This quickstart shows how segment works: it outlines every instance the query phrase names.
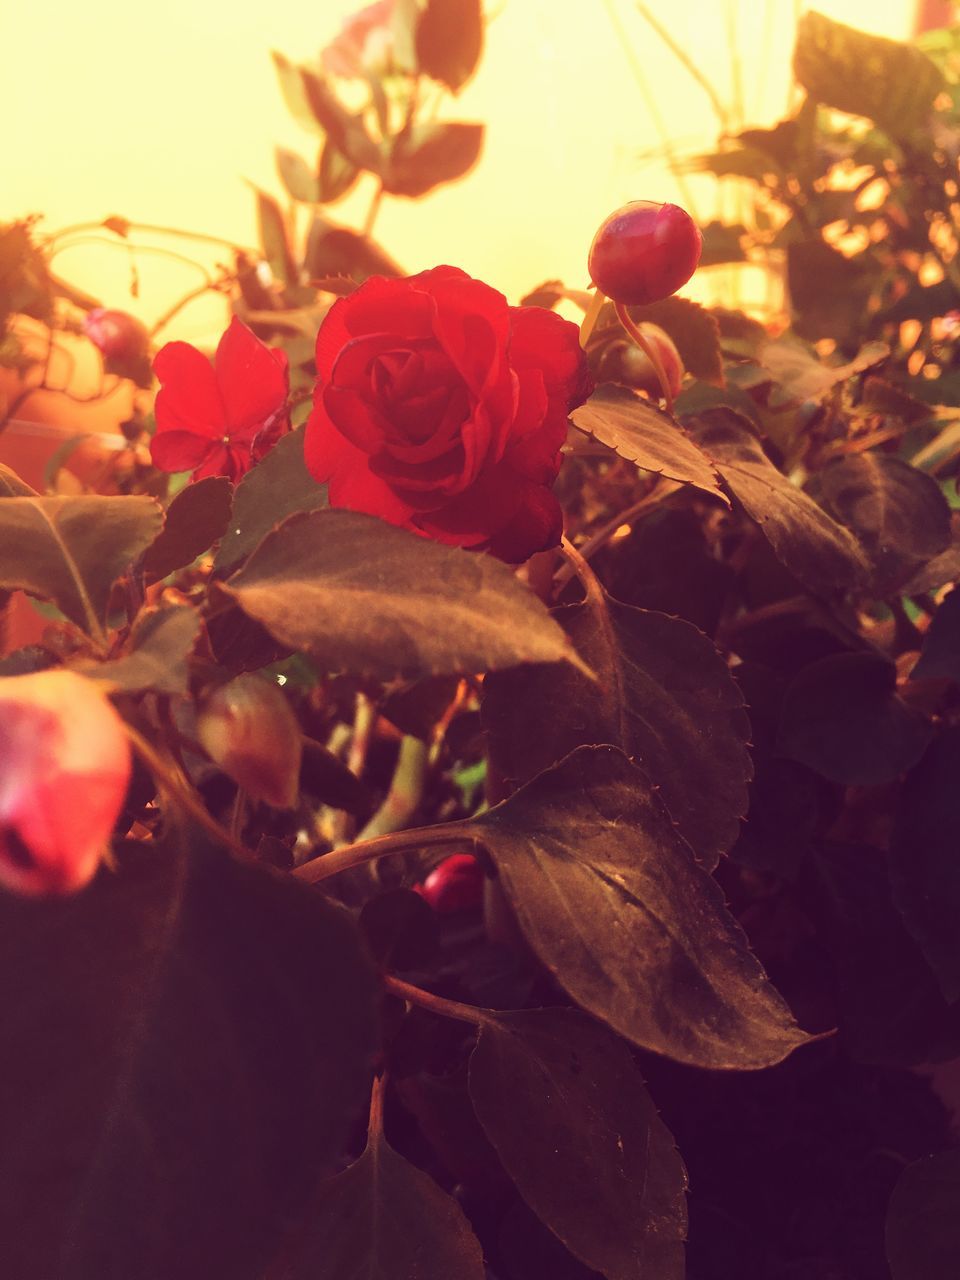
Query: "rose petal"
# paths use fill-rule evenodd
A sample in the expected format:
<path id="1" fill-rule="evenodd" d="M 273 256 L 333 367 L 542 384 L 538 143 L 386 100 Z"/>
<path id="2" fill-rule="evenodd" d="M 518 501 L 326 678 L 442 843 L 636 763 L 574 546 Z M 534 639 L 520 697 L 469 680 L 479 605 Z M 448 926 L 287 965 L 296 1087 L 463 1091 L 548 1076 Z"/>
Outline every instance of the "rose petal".
<path id="1" fill-rule="evenodd" d="M 559 545 L 563 527 L 563 513 L 557 498 L 551 490 L 536 484 L 528 484 L 522 493 L 513 519 L 492 537 L 488 549 L 490 553 L 510 564 L 520 564 L 537 552 L 547 550 Z"/>

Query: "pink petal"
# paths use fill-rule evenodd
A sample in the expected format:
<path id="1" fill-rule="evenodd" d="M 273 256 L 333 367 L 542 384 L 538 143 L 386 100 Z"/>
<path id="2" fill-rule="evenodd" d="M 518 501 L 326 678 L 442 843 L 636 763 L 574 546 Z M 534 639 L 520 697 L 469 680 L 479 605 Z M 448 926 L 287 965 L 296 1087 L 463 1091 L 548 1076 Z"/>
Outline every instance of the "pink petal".
<path id="1" fill-rule="evenodd" d="M 288 393 L 288 366 L 285 353 L 268 348 L 239 318 L 234 317 L 219 343 L 215 359 L 216 379 L 223 405 L 230 436 L 252 437 L 285 401 Z"/>
<path id="2" fill-rule="evenodd" d="M 159 429 L 182 428 L 213 438 L 222 436 L 226 421 L 214 371 L 210 361 L 196 348 L 186 342 L 171 342 L 162 347 L 153 361 L 154 372 L 162 385 L 155 402 L 155 415 Z"/>

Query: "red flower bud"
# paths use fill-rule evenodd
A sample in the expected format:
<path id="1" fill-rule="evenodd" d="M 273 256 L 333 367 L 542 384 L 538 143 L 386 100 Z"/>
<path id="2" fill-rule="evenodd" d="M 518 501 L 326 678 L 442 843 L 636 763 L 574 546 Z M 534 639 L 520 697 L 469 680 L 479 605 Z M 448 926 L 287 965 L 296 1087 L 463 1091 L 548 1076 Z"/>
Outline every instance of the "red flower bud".
<path id="1" fill-rule="evenodd" d="M 148 329 L 137 319 L 124 311 L 97 308 L 88 313 L 84 322 L 84 331 L 89 340 L 98 348 L 106 359 L 129 362 L 145 355 L 149 345 Z"/>
<path id="2" fill-rule="evenodd" d="M 464 853 L 452 855 L 433 869 L 421 885 L 415 886 L 415 891 L 429 903 L 438 914 L 444 915 L 478 908 L 482 905 L 484 875 L 481 865 L 473 855 Z"/>
<path id="3" fill-rule="evenodd" d="M 676 292 L 693 274 L 699 261 L 702 248 L 702 235 L 689 215 L 679 206 L 640 200 L 629 203 L 609 216 L 598 229 L 589 251 L 588 266 L 590 277 L 598 289 L 614 301 L 629 305 L 640 305 L 660 300 Z"/>
<path id="4" fill-rule="evenodd" d="M 123 803 L 131 771 L 130 750 L 122 720 L 99 687 L 75 672 L 59 669 L 0 679 L 0 885 L 26 895 L 61 894 L 82 888 L 94 875 Z"/>
<path id="5" fill-rule="evenodd" d="M 293 808 L 297 801 L 302 750 L 302 737 L 298 722 L 285 696 L 276 684 L 259 675 L 247 673 L 220 687 L 205 702 L 198 716 L 197 727 L 200 742 L 218 767 L 254 798 L 277 808 Z"/>

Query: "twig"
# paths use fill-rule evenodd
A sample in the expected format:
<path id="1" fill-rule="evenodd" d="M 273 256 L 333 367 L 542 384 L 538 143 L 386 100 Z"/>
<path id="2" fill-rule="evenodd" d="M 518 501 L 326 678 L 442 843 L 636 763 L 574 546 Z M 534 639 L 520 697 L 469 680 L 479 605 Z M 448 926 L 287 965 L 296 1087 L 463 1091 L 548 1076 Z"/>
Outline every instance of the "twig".
<path id="1" fill-rule="evenodd" d="M 405 982 L 391 975 L 383 975 L 383 985 L 388 992 L 409 1003 L 445 1017 L 467 1022 L 479 1026 L 496 1024 L 496 1018 L 487 1011 L 439 996 Z"/>

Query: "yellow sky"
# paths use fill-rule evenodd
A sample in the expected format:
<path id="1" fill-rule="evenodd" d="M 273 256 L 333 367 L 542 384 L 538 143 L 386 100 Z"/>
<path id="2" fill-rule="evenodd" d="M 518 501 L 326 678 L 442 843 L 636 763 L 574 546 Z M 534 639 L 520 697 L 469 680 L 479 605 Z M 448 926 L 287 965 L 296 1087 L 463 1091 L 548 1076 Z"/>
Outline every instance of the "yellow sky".
<path id="1" fill-rule="evenodd" d="M 112 214 L 215 233 L 246 243 L 255 242 L 253 203 L 245 178 L 280 194 L 273 163 L 275 143 L 311 152 L 316 143 L 287 116 L 267 51 L 275 47 L 295 60 L 308 60 L 358 5 L 355 0 L 286 0 L 276 5 L 168 0 L 163 8 L 125 0 L 37 0 L 15 7 L 7 0 L 0 24 L 4 53 L 0 111 L 6 130 L 0 220 L 39 211 L 50 228 Z M 526 289 L 552 276 L 582 287 L 587 246 L 600 219 L 628 198 L 683 199 L 663 162 L 642 156 L 663 146 L 651 101 L 679 154 L 709 147 L 716 136 L 717 124 L 703 93 L 640 18 L 631 0 L 486 0 L 491 22 L 485 58 L 475 79 L 445 110 L 445 117 L 486 121 L 489 131 L 482 161 L 466 180 L 418 202 L 387 200 L 377 224 L 378 238 L 412 272 L 442 261 L 456 263 L 517 299 Z M 770 122 L 786 101 L 795 14 L 791 0 L 649 0 L 649 5 L 729 102 L 737 91 L 731 72 L 731 38 L 739 51 L 744 114 L 750 123 Z M 106 300 L 152 320 L 200 278 L 190 266 L 138 254 L 140 299 L 130 297 L 131 261 L 124 251 L 85 243 L 60 258 L 58 270 Z M 900 38 L 910 30 L 912 0 L 819 0 L 815 8 L 854 25 Z M 168 335 L 207 340 L 219 327 L 223 305 L 215 300 L 189 308 Z M 363 187 L 331 213 L 354 227 L 362 221 L 371 188 Z M 695 214 L 704 220 L 717 212 L 715 187 L 704 179 L 693 187 Z M 614 19 L 619 23 L 636 60 L 632 66 Z"/>

